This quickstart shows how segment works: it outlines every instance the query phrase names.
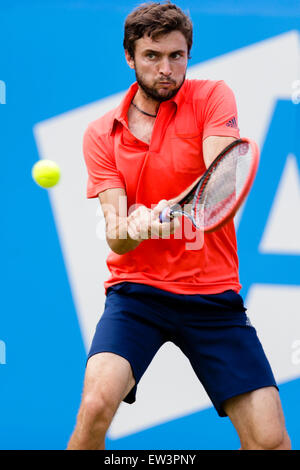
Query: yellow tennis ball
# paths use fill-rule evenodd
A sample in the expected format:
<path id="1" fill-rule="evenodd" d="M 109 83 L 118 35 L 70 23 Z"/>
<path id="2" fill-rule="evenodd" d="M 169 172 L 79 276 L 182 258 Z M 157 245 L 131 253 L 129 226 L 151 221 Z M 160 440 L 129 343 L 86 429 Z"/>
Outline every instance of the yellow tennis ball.
<path id="1" fill-rule="evenodd" d="M 53 161 L 49 160 L 41 160 L 34 164 L 32 171 L 32 176 L 35 182 L 40 186 L 44 188 L 48 188 L 52 187 L 56 185 L 60 179 L 60 174 L 61 174 L 59 166 Z"/>

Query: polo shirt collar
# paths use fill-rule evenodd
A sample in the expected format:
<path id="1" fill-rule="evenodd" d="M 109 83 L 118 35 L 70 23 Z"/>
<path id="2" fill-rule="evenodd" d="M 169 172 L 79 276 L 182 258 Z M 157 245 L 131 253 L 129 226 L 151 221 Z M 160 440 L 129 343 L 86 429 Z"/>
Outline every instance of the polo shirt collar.
<path id="1" fill-rule="evenodd" d="M 116 121 L 118 121 L 123 124 L 127 126 L 127 113 L 130 105 L 138 89 L 138 83 L 134 82 L 130 87 L 124 97 L 120 104 L 116 109 L 112 125 L 110 129 L 110 135 L 113 132 Z M 174 97 L 169 100 L 164 102 L 165 103 L 174 102 L 177 107 L 181 104 L 185 97 L 186 92 L 188 83 L 186 79 L 178 92 Z"/>
<path id="2" fill-rule="evenodd" d="M 178 107 L 184 100 L 185 99 L 188 85 L 188 82 L 186 78 L 183 84 L 180 89 L 175 96 L 171 99 L 168 101 L 173 101 L 177 106 Z"/>

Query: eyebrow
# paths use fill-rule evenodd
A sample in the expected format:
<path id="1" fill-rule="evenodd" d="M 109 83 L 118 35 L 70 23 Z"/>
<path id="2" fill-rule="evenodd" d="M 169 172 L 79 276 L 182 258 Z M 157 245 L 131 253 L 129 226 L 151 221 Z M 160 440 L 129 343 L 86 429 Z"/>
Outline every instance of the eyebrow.
<path id="1" fill-rule="evenodd" d="M 151 53 L 157 54 L 161 54 L 161 52 L 156 50 L 148 49 L 147 48 L 144 52 L 144 54 Z M 180 53 L 184 53 L 187 51 L 183 50 L 175 50 L 171 52 L 169 53 L 171 54 Z"/>

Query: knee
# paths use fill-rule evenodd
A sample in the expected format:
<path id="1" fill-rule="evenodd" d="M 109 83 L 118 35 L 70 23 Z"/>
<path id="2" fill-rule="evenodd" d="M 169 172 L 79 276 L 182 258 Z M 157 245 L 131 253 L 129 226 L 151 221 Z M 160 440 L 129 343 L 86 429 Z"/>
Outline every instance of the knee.
<path id="1" fill-rule="evenodd" d="M 112 420 L 114 413 L 114 406 L 111 400 L 103 395 L 99 394 L 95 395 L 93 394 L 89 394 L 84 396 L 81 404 L 80 411 L 81 420 L 84 421 L 85 425 L 90 428 L 90 427 L 95 428 L 95 427 L 100 428 L 105 431 L 107 430 Z"/>
<path id="2" fill-rule="evenodd" d="M 285 429 L 279 426 L 264 431 L 260 430 L 253 434 L 253 440 L 252 444 L 253 448 L 257 449 L 266 450 L 291 450 L 291 443 L 288 435 Z"/>

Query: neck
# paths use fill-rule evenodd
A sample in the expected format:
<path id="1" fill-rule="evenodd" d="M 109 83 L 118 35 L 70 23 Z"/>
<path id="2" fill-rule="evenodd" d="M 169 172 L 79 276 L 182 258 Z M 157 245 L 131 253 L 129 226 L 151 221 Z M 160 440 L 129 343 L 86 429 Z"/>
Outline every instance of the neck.
<path id="1" fill-rule="evenodd" d="M 141 113 L 147 116 L 154 118 L 156 118 L 157 114 L 151 114 L 145 111 L 140 108 L 132 101 L 132 103 L 131 104 Z"/>
<path id="2" fill-rule="evenodd" d="M 150 98 L 139 88 L 137 92 L 132 101 L 133 105 L 138 108 L 139 111 L 143 111 L 143 113 L 151 116 L 152 117 L 156 117 L 159 107 L 160 103 Z"/>

